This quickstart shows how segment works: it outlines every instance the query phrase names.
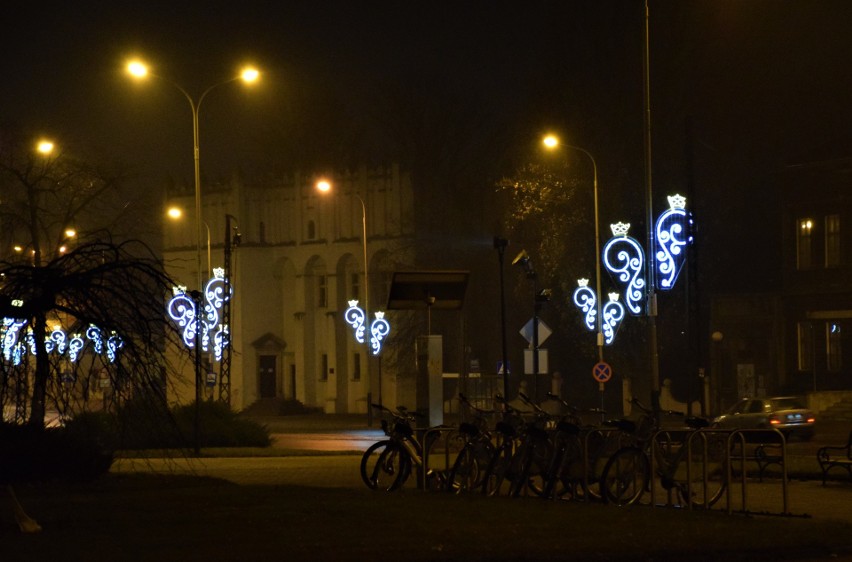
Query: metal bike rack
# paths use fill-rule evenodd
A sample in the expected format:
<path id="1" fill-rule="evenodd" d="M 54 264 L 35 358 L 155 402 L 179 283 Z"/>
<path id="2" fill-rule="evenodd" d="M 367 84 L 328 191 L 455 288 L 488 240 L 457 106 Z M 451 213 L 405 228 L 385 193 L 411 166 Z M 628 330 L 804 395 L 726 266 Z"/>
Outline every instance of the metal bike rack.
<path id="1" fill-rule="evenodd" d="M 692 494 L 692 476 L 695 458 L 693 454 L 693 443 L 695 439 L 701 439 L 702 446 L 700 458 L 696 459 L 701 463 L 704 497 L 704 504 L 708 502 L 707 490 L 709 482 L 707 469 L 709 464 L 708 459 L 708 435 L 719 434 L 725 435 L 729 434 L 729 430 L 722 430 L 710 428 L 703 428 L 699 429 L 667 429 L 657 431 L 651 438 L 649 461 L 651 506 L 655 507 L 659 505 L 656 500 L 656 484 L 655 471 L 656 455 L 661 442 L 659 436 L 663 434 L 666 438 L 662 441 L 668 449 L 667 454 L 672 455 L 671 448 L 674 443 L 679 443 L 681 447 L 687 447 L 685 457 L 678 462 L 686 462 L 686 508 L 691 511 L 693 507 Z M 668 489 L 666 506 L 672 506 L 672 489 Z M 729 481 L 729 476 L 725 475 L 726 490 L 730 490 Z M 678 434 L 683 436 L 678 440 L 672 439 L 672 434 Z"/>
<path id="2" fill-rule="evenodd" d="M 603 447 L 606 453 L 606 445 L 613 443 L 610 453 L 617 451 L 623 444 L 623 439 L 625 435 L 619 428 L 613 427 L 597 427 L 583 432 L 583 461 L 584 465 L 583 472 L 583 483 L 585 490 L 589 490 L 590 483 L 589 474 L 592 469 L 590 464 L 589 447 L 589 441 L 590 437 L 596 434 L 601 436 L 604 441 Z M 591 502 L 591 495 L 587 492 L 583 501 Z M 612 438 L 617 437 L 617 441 Z"/>
<path id="3" fill-rule="evenodd" d="M 748 488 L 747 483 L 748 472 L 746 466 L 746 461 L 752 460 L 746 453 L 746 444 L 756 445 L 756 442 L 748 442 L 747 435 L 772 435 L 776 440 L 770 443 L 775 444 L 780 444 L 782 476 L 781 478 L 783 514 L 789 514 L 788 497 L 788 482 L 786 446 L 786 439 L 781 431 L 776 428 L 769 429 L 739 429 L 732 431 L 728 438 L 726 451 L 729 456 L 729 461 L 727 465 L 727 473 L 726 510 L 728 514 L 732 513 L 731 491 L 733 482 L 733 460 L 740 460 L 741 508 L 741 512 L 747 512 L 748 501 L 747 492 Z M 735 443 L 739 445 L 741 454 L 735 457 L 730 456 Z"/>
<path id="4" fill-rule="evenodd" d="M 458 428 L 454 426 L 446 426 L 442 425 L 433 427 L 415 429 L 415 433 L 420 449 L 422 463 L 418 468 L 417 481 L 418 485 L 418 489 L 427 490 L 427 477 L 429 470 L 429 452 L 426 446 L 428 443 L 431 449 L 438 441 L 442 439 L 444 443 L 444 473 L 450 469 L 450 437 L 454 432 L 458 433 Z M 435 436 L 436 441 L 430 441 L 430 436 Z"/>

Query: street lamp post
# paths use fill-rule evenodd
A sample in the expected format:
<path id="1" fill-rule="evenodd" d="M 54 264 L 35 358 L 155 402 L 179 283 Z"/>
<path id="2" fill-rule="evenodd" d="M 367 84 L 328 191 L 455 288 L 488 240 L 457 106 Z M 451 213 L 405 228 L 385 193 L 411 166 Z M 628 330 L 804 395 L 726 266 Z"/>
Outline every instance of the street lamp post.
<path id="1" fill-rule="evenodd" d="M 598 350 L 598 361 L 603 362 L 603 355 L 604 337 L 602 327 L 603 318 L 602 309 L 601 276 L 601 257 L 599 215 L 598 180 L 598 176 L 596 162 L 592 154 L 587 150 L 577 146 L 564 144 L 564 147 L 579 151 L 588 157 L 591 162 L 593 169 L 594 220 L 595 238 L 596 311 L 596 321 L 597 335 L 596 342 Z M 560 145 L 559 139 L 553 135 L 548 135 L 543 140 L 543 144 L 549 149 L 553 149 Z"/>
<path id="2" fill-rule="evenodd" d="M 223 81 L 213 84 L 203 91 L 196 101 L 183 87 L 171 80 L 149 72 L 147 65 L 140 61 L 136 60 L 128 63 L 127 70 L 133 77 L 141 79 L 149 75 L 169 83 L 183 94 L 190 106 L 192 116 L 195 201 L 196 247 L 197 285 L 199 291 L 203 291 L 202 262 L 202 219 L 200 165 L 199 116 L 201 105 L 208 94 L 217 87 L 241 79 L 245 82 L 250 83 L 256 81 L 259 76 L 259 72 L 255 68 L 247 67 L 238 75 Z M 195 391 L 195 415 L 198 420 L 202 390 L 200 355 L 201 351 L 200 330 L 196 330 Z M 196 423 L 195 434 L 195 453 L 200 454 L 200 449 L 198 423 Z M 200 322 L 201 313 L 200 304 L 196 306 L 196 323 Z"/>
<path id="3" fill-rule="evenodd" d="M 506 323 L 505 289 L 504 274 L 504 260 L 506 247 L 508 246 L 508 240 L 495 236 L 493 243 L 498 252 L 500 288 L 501 333 L 502 370 L 503 382 L 503 396 L 508 398 L 508 373 L 509 369 L 508 364 L 507 346 Z"/>
<path id="4" fill-rule="evenodd" d="M 369 288 L 367 239 L 367 223 L 366 206 L 364 201 L 357 193 L 353 193 L 360 203 L 362 212 L 362 240 L 364 272 L 364 310 L 365 318 L 369 319 L 370 308 L 369 305 L 369 297 L 370 293 Z M 367 416 L 367 420 L 368 426 L 372 426 L 372 384 L 369 366 L 369 353 L 367 353 L 367 367 L 365 372 L 366 384 Z M 326 193 L 330 191 L 332 187 L 331 181 L 322 179 L 316 182 L 316 188 L 321 192 Z"/>

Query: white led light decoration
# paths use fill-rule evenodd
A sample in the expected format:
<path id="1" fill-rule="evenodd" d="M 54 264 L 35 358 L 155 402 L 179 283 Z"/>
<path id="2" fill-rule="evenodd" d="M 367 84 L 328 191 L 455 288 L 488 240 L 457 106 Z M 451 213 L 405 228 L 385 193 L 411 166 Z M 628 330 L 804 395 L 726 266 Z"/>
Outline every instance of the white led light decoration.
<path id="1" fill-rule="evenodd" d="M 12 360 L 14 351 L 19 345 L 20 329 L 28 323 L 24 320 L 18 320 L 10 318 L 3 318 L 3 335 L 2 339 L 3 355 L 6 361 Z M 20 351 L 17 352 L 18 360 L 17 365 L 20 361 Z"/>
<path id="2" fill-rule="evenodd" d="M 124 342 L 120 336 L 119 336 L 113 331 L 107 341 L 107 355 L 109 359 L 110 363 L 114 363 L 117 355 L 118 350 L 124 346 Z"/>
<path id="3" fill-rule="evenodd" d="M 639 315 L 642 311 L 641 302 L 646 284 L 643 274 L 645 261 L 642 246 L 634 239 L 627 235 L 631 224 L 617 223 L 610 226 L 614 235 L 605 245 L 602 253 L 605 267 L 615 277 L 617 282 L 624 288 L 625 301 L 628 309 L 633 315 Z"/>
<path id="4" fill-rule="evenodd" d="M 195 344 L 195 304 L 190 296 L 186 294 L 184 288 L 175 288 L 175 293 L 173 297 L 169 302 L 167 306 L 167 311 L 170 317 L 176 322 L 179 327 L 183 328 L 182 338 L 185 345 L 189 348 L 193 348 Z"/>
<path id="5" fill-rule="evenodd" d="M 573 294 L 573 301 L 581 310 L 584 314 L 584 322 L 587 328 L 592 331 L 595 330 L 597 310 L 596 309 L 597 300 L 595 291 L 588 286 L 588 279 L 578 279 L 578 285 Z"/>
<path id="6" fill-rule="evenodd" d="M 616 293 L 609 293 L 610 300 L 603 307 L 602 313 L 603 317 L 603 323 L 602 327 L 604 336 L 604 341 L 606 345 L 611 345 L 614 341 L 618 329 L 625 315 L 625 309 L 623 304 L 618 299 L 620 294 Z"/>
<path id="7" fill-rule="evenodd" d="M 384 317 L 385 312 L 375 312 L 375 318 L 371 324 L 371 341 L 372 354 L 375 356 L 379 355 L 381 351 L 383 341 L 390 332 L 390 324 Z"/>
<path id="8" fill-rule="evenodd" d="M 103 351 L 103 339 L 101 331 L 98 327 L 94 325 L 90 325 L 86 332 L 86 336 L 93 344 L 95 353 L 100 355 Z"/>
<path id="9" fill-rule="evenodd" d="M 359 300 L 348 300 L 349 307 L 344 314 L 345 321 L 353 328 L 356 341 L 363 344 L 365 341 L 365 313 L 363 309 L 358 306 Z"/>
<path id="10" fill-rule="evenodd" d="M 686 201 L 685 197 L 678 195 L 668 197 L 670 208 L 659 216 L 655 225 L 657 251 L 656 249 L 657 270 L 660 277 L 658 285 L 661 290 L 670 290 L 674 285 L 686 258 L 684 247 L 692 242 L 692 238 L 688 233 L 691 220 L 689 215 L 685 209 Z"/>
<path id="11" fill-rule="evenodd" d="M 45 346 L 48 353 L 55 352 L 60 355 L 65 353 L 67 337 L 64 331 L 60 328 L 55 328 L 48 337 L 48 339 Z"/>
<path id="12" fill-rule="evenodd" d="M 85 341 L 80 334 L 74 334 L 69 341 L 68 346 L 68 357 L 71 362 L 75 362 L 78 360 L 81 353 L 85 345 Z"/>
<path id="13" fill-rule="evenodd" d="M 213 268 L 213 276 L 206 284 L 204 290 L 203 317 L 200 318 L 200 346 L 202 351 L 208 352 L 212 350 L 215 361 L 221 361 L 224 348 L 230 343 L 228 326 L 221 323 L 221 307 L 233 296 L 233 286 L 229 286 L 229 290 L 226 294 L 226 282 L 223 268 Z M 167 304 L 167 312 L 170 316 L 182 330 L 182 339 L 187 348 L 195 348 L 196 322 L 199 317 L 196 312 L 196 305 L 191 296 L 187 294 L 185 286 L 173 287 L 173 296 Z"/>

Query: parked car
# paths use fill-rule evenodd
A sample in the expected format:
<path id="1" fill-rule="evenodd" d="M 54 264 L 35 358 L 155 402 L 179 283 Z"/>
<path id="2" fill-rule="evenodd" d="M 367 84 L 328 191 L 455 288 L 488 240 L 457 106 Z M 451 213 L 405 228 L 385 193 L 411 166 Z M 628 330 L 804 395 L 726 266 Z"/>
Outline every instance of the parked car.
<path id="1" fill-rule="evenodd" d="M 714 427 L 730 429 L 764 429 L 777 428 L 788 438 L 793 436 L 808 440 L 813 437 L 815 429 L 815 415 L 807 409 L 802 400 L 796 397 L 774 397 L 770 398 L 744 398 L 739 401 L 726 413 L 714 419 Z"/>

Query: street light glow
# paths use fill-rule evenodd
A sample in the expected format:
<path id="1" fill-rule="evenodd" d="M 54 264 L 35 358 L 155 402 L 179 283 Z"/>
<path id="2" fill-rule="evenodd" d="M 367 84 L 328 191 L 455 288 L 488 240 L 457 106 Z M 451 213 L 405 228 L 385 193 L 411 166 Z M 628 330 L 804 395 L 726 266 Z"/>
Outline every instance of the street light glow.
<path id="1" fill-rule="evenodd" d="M 247 67 L 242 70 L 240 77 L 243 81 L 249 83 L 255 82 L 259 77 L 259 72 L 256 68 L 252 67 Z"/>
<path id="2" fill-rule="evenodd" d="M 325 193 L 330 191 L 332 186 L 328 180 L 324 179 L 321 179 L 316 182 L 316 188 L 321 192 Z"/>
<path id="3" fill-rule="evenodd" d="M 552 149 L 556 148 L 559 144 L 559 138 L 552 134 L 548 134 L 543 138 L 542 142 L 544 146 L 548 149 Z"/>
<path id="4" fill-rule="evenodd" d="M 148 69 L 147 65 L 142 62 L 138 60 L 132 60 L 127 65 L 127 69 L 128 73 L 137 78 L 145 78 L 148 73 Z"/>
<path id="5" fill-rule="evenodd" d="M 170 207 L 167 211 L 168 217 L 174 220 L 180 219 L 183 213 L 182 209 L 178 207 Z"/>
<path id="6" fill-rule="evenodd" d="M 64 233 L 65 233 L 66 238 L 72 238 L 76 237 L 77 233 L 75 229 L 73 228 L 67 228 Z"/>
<path id="7" fill-rule="evenodd" d="M 47 155 L 52 153 L 54 149 L 54 143 L 48 140 L 43 139 L 39 140 L 36 146 L 38 152 L 42 154 Z"/>

